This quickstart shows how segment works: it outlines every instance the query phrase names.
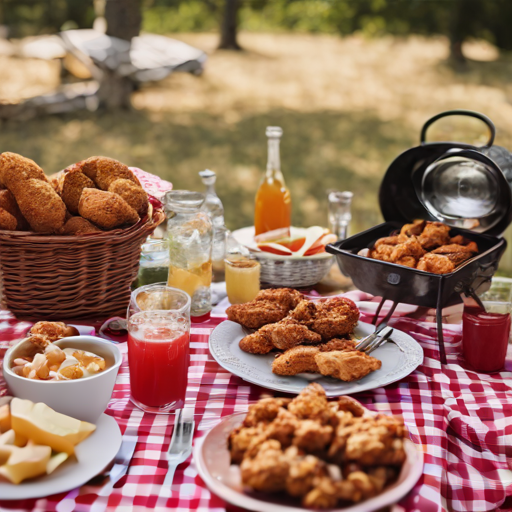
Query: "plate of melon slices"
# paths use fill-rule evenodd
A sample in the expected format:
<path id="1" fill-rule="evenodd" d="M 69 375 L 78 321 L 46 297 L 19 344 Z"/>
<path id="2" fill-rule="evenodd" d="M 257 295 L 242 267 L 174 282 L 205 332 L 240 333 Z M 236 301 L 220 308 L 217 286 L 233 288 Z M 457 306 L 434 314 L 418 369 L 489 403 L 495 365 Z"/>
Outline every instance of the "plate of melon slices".
<path id="1" fill-rule="evenodd" d="M 95 425 L 72 418 L 56 412 L 44 404 L 14 398 L 11 402 L 0 407 L 0 479 L 0 500 L 13 500 L 44 497 L 68 491 L 84 484 L 107 467 L 116 455 L 121 445 L 122 437 L 118 424 L 113 417 L 102 414 Z"/>

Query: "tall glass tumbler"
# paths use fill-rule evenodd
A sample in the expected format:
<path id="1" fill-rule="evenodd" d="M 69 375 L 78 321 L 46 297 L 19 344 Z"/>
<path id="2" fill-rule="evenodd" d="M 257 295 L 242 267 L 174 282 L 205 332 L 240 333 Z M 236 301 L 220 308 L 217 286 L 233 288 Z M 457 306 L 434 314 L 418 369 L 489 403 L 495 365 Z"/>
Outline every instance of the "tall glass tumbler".
<path id="1" fill-rule="evenodd" d="M 142 410 L 153 413 L 167 414 L 184 405 L 187 385 L 187 377 L 190 358 L 189 349 L 190 327 L 190 296 L 181 290 L 160 284 L 151 284 L 133 290 L 127 314 L 128 334 L 128 354 L 131 389 L 131 401 Z"/>
<path id="2" fill-rule="evenodd" d="M 329 226 L 332 233 L 336 236 L 338 240 L 348 238 L 349 225 L 352 218 L 351 211 L 351 205 L 353 196 L 353 192 L 345 191 L 341 192 L 335 191 L 331 191 L 328 196 L 329 204 Z"/>

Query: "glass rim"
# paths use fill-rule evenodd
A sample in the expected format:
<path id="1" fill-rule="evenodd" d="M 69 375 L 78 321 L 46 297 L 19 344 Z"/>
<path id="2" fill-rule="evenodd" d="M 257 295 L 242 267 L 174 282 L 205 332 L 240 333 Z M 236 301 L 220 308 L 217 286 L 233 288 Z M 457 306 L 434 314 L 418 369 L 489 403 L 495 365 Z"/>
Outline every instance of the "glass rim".
<path id="1" fill-rule="evenodd" d="M 347 201 L 346 202 L 350 201 L 353 197 L 353 192 L 347 191 L 330 191 L 329 195 L 328 196 L 329 201 L 334 203 Z"/>
<path id="2" fill-rule="evenodd" d="M 187 293 L 180 289 L 168 286 L 164 281 L 160 283 L 154 283 L 142 286 L 132 291 L 130 295 L 130 303 L 129 308 L 134 307 L 138 310 L 135 312 L 141 312 L 145 311 L 141 309 L 137 302 L 137 296 L 142 292 L 154 288 L 154 289 L 161 288 L 176 294 L 176 295 L 180 295 L 186 299 L 186 303 L 182 306 L 178 308 L 166 309 L 162 309 L 146 310 L 149 312 L 170 312 L 183 313 L 191 307 L 191 297 Z"/>
<path id="3" fill-rule="evenodd" d="M 261 265 L 259 261 L 255 258 L 245 257 L 247 256 L 241 256 L 239 259 L 231 260 L 227 257 L 224 260 L 225 264 L 234 267 L 241 261 L 245 261 L 253 263 L 254 264 L 249 267 L 245 267 L 248 269 L 252 268 L 261 267 Z"/>

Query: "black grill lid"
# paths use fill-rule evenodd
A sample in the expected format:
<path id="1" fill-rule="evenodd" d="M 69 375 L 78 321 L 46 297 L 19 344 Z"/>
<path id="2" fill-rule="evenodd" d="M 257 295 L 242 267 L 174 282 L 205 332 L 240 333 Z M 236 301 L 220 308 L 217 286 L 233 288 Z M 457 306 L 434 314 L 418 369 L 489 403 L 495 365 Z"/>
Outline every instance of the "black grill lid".
<path id="1" fill-rule="evenodd" d="M 422 142 L 420 146 L 407 150 L 395 159 L 387 170 L 381 185 L 379 196 L 380 207 L 386 221 L 398 221 L 406 223 L 418 218 L 443 222 L 449 225 L 492 235 L 500 235 L 508 226 L 512 220 L 512 193 L 503 170 L 489 155 L 493 154 L 490 147 L 493 143 L 495 130 L 491 121 L 483 115 L 467 111 L 451 111 L 442 113 L 429 120 L 423 128 L 421 136 Z M 427 130 L 434 121 L 452 115 L 475 117 L 484 121 L 490 129 L 490 136 L 486 145 L 481 147 L 455 142 L 425 142 Z"/>

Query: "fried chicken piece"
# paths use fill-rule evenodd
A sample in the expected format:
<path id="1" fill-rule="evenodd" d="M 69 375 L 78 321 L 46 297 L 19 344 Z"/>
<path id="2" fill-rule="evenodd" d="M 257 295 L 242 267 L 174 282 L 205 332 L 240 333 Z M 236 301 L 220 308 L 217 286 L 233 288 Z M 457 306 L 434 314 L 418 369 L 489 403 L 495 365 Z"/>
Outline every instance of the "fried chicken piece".
<path id="1" fill-rule="evenodd" d="M 447 257 L 454 265 L 456 267 L 465 261 L 471 258 L 478 253 L 478 245 L 474 242 L 470 242 L 466 245 L 454 244 L 445 245 L 440 247 L 431 252 L 434 254 L 441 254 Z"/>
<path id="2" fill-rule="evenodd" d="M 304 497 L 314 486 L 316 480 L 320 477 L 327 476 L 326 464 L 318 458 L 312 455 L 300 456 L 297 448 L 294 446 L 285 450 L 285 455 L 289 461 L 289 472 L 286 481 L 286 490 L 289 495 L 296 497 Z"/>
<path id="3" fill-rule="evenodd" d="M 333 413 L 329 407 L 326 395 L 322 386 L 317 383 L 311 383 L 298 394 L 288 405 L 288 410 L 298 418 L 301 419 L 310 419 L 318 421 L 322 424 L 328 424 L 333 417 Z"/>
<path id="4" fill-rule="evenodd" d="M 228 447 L 231 457 L 231 462 L 234 464 L 240 464 L 247 450 L 251 448 L 256 443 L 260 441 L 262 435 L 266 428 L 266 424 L 261 423 L 253 427 L 245 427 L 242 425 L 236 428 L 230 435 L 228 439 Z"/>
<path id="5" fill-rule="evenodd" d="M 394 262 L 395 263 L 404 266 L 412 268 L 415 268 L 417 264 L 418 260 L 415 258 L 411 256 L 405 256 Z"/>
<path id="6" fill-rule="evenodd" d="M 55 341 L 62 338 L 72 336 L 79 336 L 79 331 L 75 327 L 69 326 L 62 322 L 58 322 L 40 321 L 33 325 L 30 331 L 31 335 L 40 335 L 44 336 L 51 342 Z"/>
<path id="7" fill-rule="evenodd" d="M 60 232 L 61 235 L 81 235 L 89 233 L 101 232 L 103 231 L 87 220 L 81 217 L 72 217 L 67 220 Z"/>
<path id="8" fill-rule="evenodd" d="M 449 243 L 451 238 L 449 234 L 451 227 L 439 222 L 427 222 L 425 227 L 418 239 L 420 244 L 425 250 L 429 251 L 438 247 Z"/>
<path id="9" fill-rule="evenodd" d="M 322 425 L 315 420 L 300 420 L 294 434 L 292 444 L 303 450 L 307 453 L 315 453 L 322 452 L 331 442 L 333 435 L 333 427 L 329 425 Z"/>
<path id="10" fill-rule="evenodd" d="M 243 424 L 246 427 L 252 427 L 256 426 L 261 422 L 268 423 L 274 420 L 277 416 L 281 408 L 286 408 L 291 402 L 291 400 L 287 398 L 263 398 L 256 403 L 249 406 L 248 412 Z"/>
<path id="11" fill-rule="evenodd" d="M 383 362 L 360 351 L 355 350 L 353 351 L 335 351 L 324 353 L 320 353 L 315 356 L 315 360 L 322 375 L 330 376 L 348 382 L 361 379 L 373 371 L 381 368 Z"/>
<path id="12" fill-rule="evenodd" d="M 275 349 L 275 347 L 272 341 L 272 334 L 275 328 L 276 324 L 269 324 L 263 326 L 255 332 L 242 338 L 239 343 L 239 348 L 245 352 L 255 354 L 266 354 Z"/>
<path id="13" fill-rule="evenodd" d="M 430 253 L 428 253 L 419 260 L 416 268 L 423 271 L 430 272 L 436 274 L 446 274 L 454 271 L 455 267 L 454 263 L 445 255 Z"/>
<path id="14" fill-rule="evenodd" d="M 362 417 L 368 410 L 358 401 L 351 397 L 347 396 L 339 396 L 337 403 L 339 411 L 347 411 L 351 413 L 355 417 Z"/>
<path id="15" fill-rule="evenodd" d="M 287 316 L 289 312 L 297 306 L 299 302 L 303 299 L 303 295 L 295 290 L 287 288 L 275 289 L 261 290 L 253 301 L 244 304 L 234 305 L 227 308 L 226 312 L 228 319 L 251 329 L 258 329 L 265 325 L 278 322 Z"/>
<path id="16" fill-rule="evenodd" d="M 92 189 L 96 188 L 94 182 L 89 178 L 78 168 L 74 168 L 63 173 L 59 181 L 59 188 L 60 194 L 67 208 L 72 214 L 77 215 L 80 198 L 84 189 L 88 188 Z"/>
<path id="17" fill-rule="evenodd" d="M 315 361 L 315 355 L 321 352 L 326 352 L 334 350 L 353 350 L 356 344 L 351 340 L 344 340 L 334 339 L 326 343 L 314 346 L 296 346 L 277 356 L 272 365 L 272 372 L 279 375 L 295 375 L 308 372 L 313 373 L 319 373 L 318 367 Z"/>
<path id="18" fill-rule="evenodd" d="M 411 236 L 416 236 L 420 235 L 423 231 L 426 225 L 426 221 L 419 219 L 421 220 L 416 220 L 411 224 L 405 224 L 400 231 L 400 235 Z"/>
<path id="19" fill-rule="evenodd" d="M 321 343 L 322 337 L 318 334 L 310 330 L 305 326 L 290 318 L 285 318 L 285 319 L 273 325 L 271 337 L 273 346 L 281 350 L 287 350 L 300 344 L 307 343 L 314 344 Z"/>
<path id="20" fill-rule="evenodd" d="M 316 315 L 317 311 L 316 303 L 308 300 L 302 300 L 290 313 L 289 317 L 293 319 L 306 325 L 314 319 Z"/>
<path id="21" fill-rule="evenodd" d="M 16 224 L 14 229 L 20 231 L 25 231 L 29 229 L 29 224 L 23 216 L 13 195 L 9 190 L 5 189 L 6 190 L 0 190 L 0 208 L 15 218 Z M 12 226 L 12 220 L 9 220 L 9 221 Z M 9 229 L 5 227 L 1 229 Z"/>
<path id="22" fill-rule="evenodd" d="M 119 195 L 138 213 L 141 218 L 147 213 L 149 204 L 147 194 L 142 187 L 135 184 L 132 180 L 124 179 L 117 179 L 109 185 L 108 191 Z"/>
<path id="23" fill-rule="evenodd" d="M 422 257 L 425 253 L 425 251 L 421 245 L 416 237 L 411 237 L 404 242 L 400 244 L 396 245 L 393 251 L 390 256 L 392 262 L 396 263 L 400 260 L 407 257 L 411 257 L 417 260 Z"/>
<path id="24" fill-rule="evenodd" d="M 400 234 L 401 235 L 397 235 L 388 237 L 384 237 L 377 240 L 374 245 L 374 248 L 377 249 L 381 246 L 395 246 L 403 243 L 407 241 L 408 237 L 404 235 Z"/>
<path id="25" fill-rule="evenodd" d="M 257 452 L 254 457 L 245 457 L 240 466 L 241 471 L 242 483 L 247 486 L 257 491 L 272 493 L 286 490 L 286 482 L 289 472 L 290 465 L 289 461 L 281 449 L 280 443 L 275 440 L 267 440 L 261 444 Z"/>
<path id="26" fill-rule="evenodd" d="M 94 156 L 80 163 L 81 171 L 95 183 L 97 187 L 104 191 L 108 191 L 110 185 L 117 179 L 126 179 L 135 183 L 136 185 L 141 186 L 139 181 L 133 172 L 124 164 L 116 160 L 106 157 Z"/>
<path id="27" fill-rule="evenodd" d="M 317 308 L 317 312 L 314 318 L 311 322 L 306 324 L 311 330 L 321 335 L 323 340 L 328 340 L 339 337 L 343 337 L 352 332 L 359 319 L 359 310 L 353 301 L 347 298 L 341 297 L 336 297 L 316 304 Z"/>
<path id="28" fill-rule="evenodd" d="M 297 428 L 299 424 L 299 420 L 291 413 L 286 409 L 280 408 L 276 417 L 267 427 L 265 432 L 267 439 L 274 439 L 280 442 L 282 448 L 286 448 L 291 445 Z"/>
<path id="29" fill-rule="evenodd" d="M 327 509 L 334 508 L 338 502 L 339 486 L 343 482 L 335 482 L 327 476 L 318 478 L 314 480 L 314 488 L 309 491 L 304 497 L 302 501 L 302 505 L 307 508 L 320 509 Z M 355 502 L 359 500 L 351 500 Z"/>
<path id="30" fill-rule="evenodd" d="M 8 212 L 2 208 L 0 208 L 0 230 L 3 230 L 12 231 L 16 230 L 17 225 L 17 221 L 15 217 Z"/>
<path id="31" fill-rule="evenodd" d="M 82 217 L 90 221 L 103 229 L 109 230 L 124 225 L 132 225 L 139 221 L 139 217 L 136 211 L 132 208 L 118 195 L 107 191 L 85 188 L 82 193 L 79 204 L 79 212 Z"/>

